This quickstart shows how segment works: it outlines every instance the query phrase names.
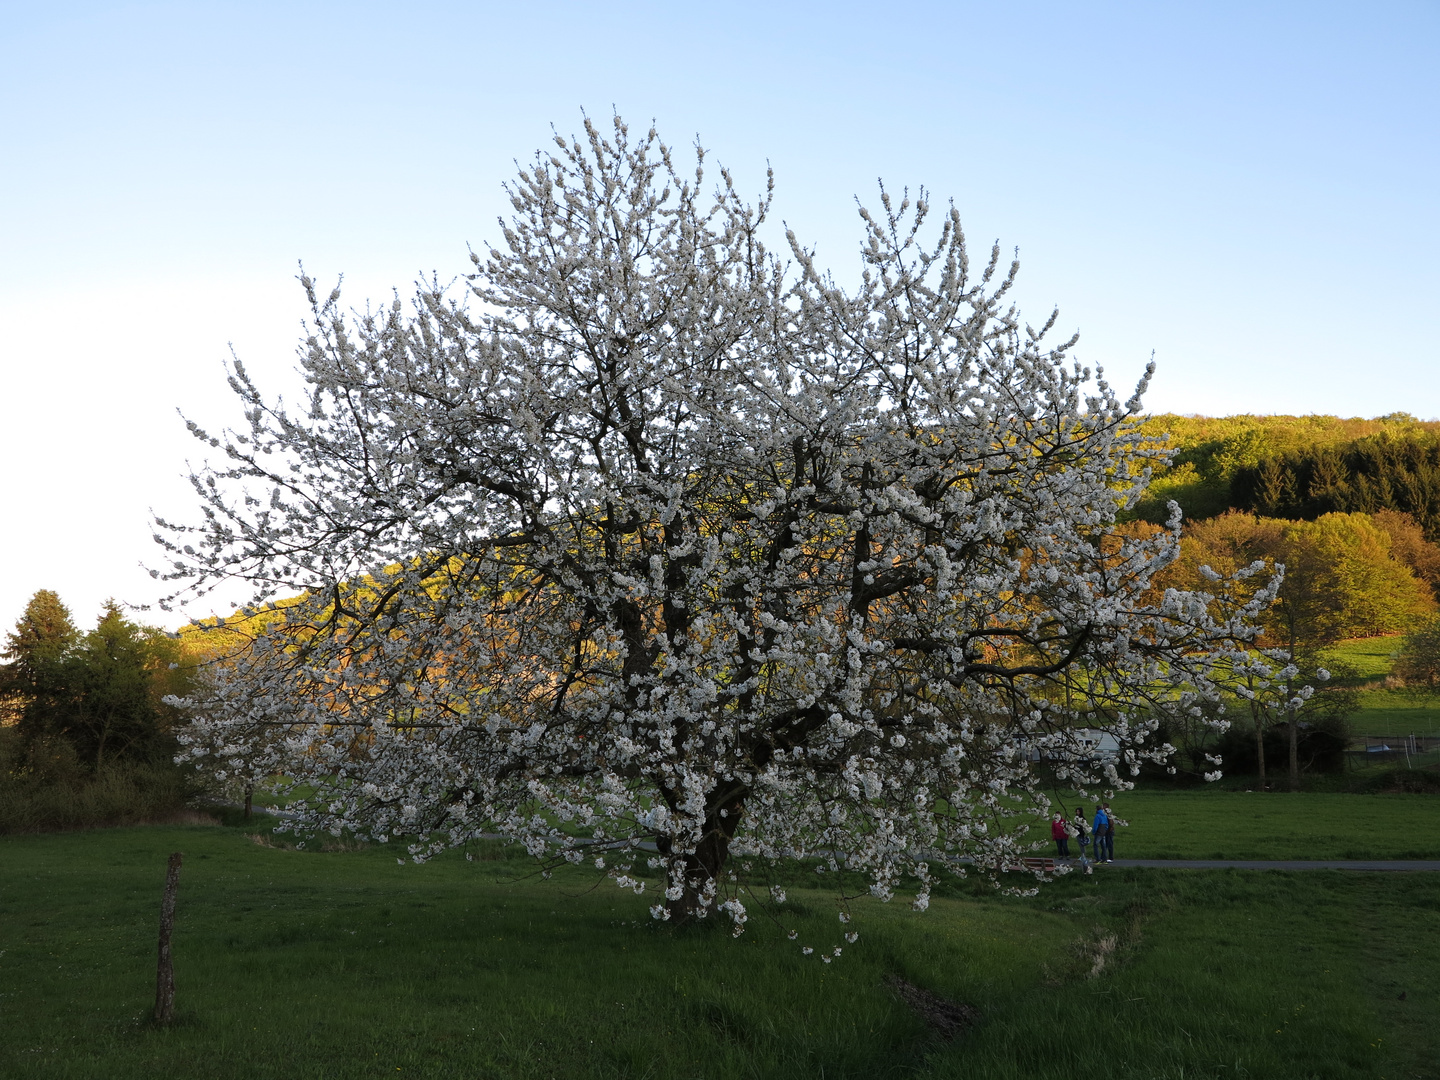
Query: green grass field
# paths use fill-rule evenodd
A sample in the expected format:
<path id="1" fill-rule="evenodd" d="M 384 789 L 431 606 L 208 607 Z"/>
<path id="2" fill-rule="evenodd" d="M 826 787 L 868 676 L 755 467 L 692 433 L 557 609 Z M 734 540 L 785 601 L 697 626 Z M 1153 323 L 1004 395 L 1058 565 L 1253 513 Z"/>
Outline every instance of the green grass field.
<path id="1" fill-rule="evenodd" d="M 1395 658 L 1404 640 L 1403 636 L 1395 635 L 1347 640 L 1326 650 L 1327 659 L 1341 661 L 1354 669 L 1357 680 L 1368 682 L 1382 679 L 1391 672 Z"/>
<path id="2" fill-rule="evenodd" d="M 1138 790 L 1121 794 L 1111 801 L 1118 816 L 1130 824 L 1116 831 L 1116 858 L 1281 859 L 1440 859 L 1440 798 L 1433 795 L 1254 792 L 1217 790 L 1179 791 Z M 1066 804 L 1074 811 L 1074 797 Z"/>
<path id="3" fill-rule="evenodd" d="M 1355 670 L 1357 684 L 1370 687 L 1362 692 L 1359 710 L 1348 719 L 1352 734 L 1359 736 L 1440 733 L 1440 700 L 1421 702 L 1405 692 L 1380 688 L 1377 684 L 1389 675 L 1403 638 L 1392 636 L 1345 641 L 1327 651 L 1328 657 L 1343 661 Z"/>
<path id="4" fill-rule="evenodd" d="M 828 968 L 804 956 L 758 913 L 741 940 L 710 928 L 678 933 L 647 919 L 648 901 L 572 873 L 550 882 L 508 880 L 529 870 L 528 861 L 441 859 L 421 867 L 399 866 L 388 849 L 324 855 L 255 845 L 237 828 L 157 827 L 4 838 L 0 851 L 0 1076 L 117 1078 L 500 1077 L 1024 1077 L 1028 1078 L 1435 1077 L 1440 1039 L 1440 874 L 1115 871 L 1066 878 L 1027 900 L 962 886 L 918 916 L 903 905 L 859 904 L 860 941 Z M 155 929 L 166 855 L 185 851 L 175 943 L 179 1022 L 161 1031 L 146 1020 L 153 997 Z M 977 1026 L 952 1044 L 939 1041 L 884 981 L 893 976 L 979 1010 Z M 791 891 L 803 940 L 822 946 L 839 936 L 833 901 L 796 885 Z"/>
<path id="5" fill-rule="evenodd" d="M 1347 719 L 1352 734 L 1357 736 L 1378 735 L 1393 736 L 1411 734 L 1440 734 L 1440 711 L 1433 707 L 1417 705 L 1413 699 L 1401 692 L 1380 689 L 1362 691 L 1359 709 Z"/>

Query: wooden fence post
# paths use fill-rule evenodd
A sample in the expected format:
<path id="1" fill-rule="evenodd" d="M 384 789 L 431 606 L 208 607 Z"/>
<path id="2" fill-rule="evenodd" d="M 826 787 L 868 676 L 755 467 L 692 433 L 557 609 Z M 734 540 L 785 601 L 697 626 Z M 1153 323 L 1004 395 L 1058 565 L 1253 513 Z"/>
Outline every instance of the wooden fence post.
<path id="1" fill-rule="evenodd" d="M 168 1024 L 174 1019 L 174 981 L 171 954 L 171 938 L 173 927 L 179 871 L 182 863 L 182 853 L 176 852 L 169 856 L 166 880 L 162 899 L 159 942 L 156 996 L 154 1019 L 157 1023 Z"/>

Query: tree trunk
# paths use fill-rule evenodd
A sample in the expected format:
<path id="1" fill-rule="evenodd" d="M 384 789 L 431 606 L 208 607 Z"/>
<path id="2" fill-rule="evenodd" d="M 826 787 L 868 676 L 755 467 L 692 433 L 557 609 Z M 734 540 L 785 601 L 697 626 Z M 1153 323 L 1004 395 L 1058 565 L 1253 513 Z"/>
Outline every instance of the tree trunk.
<path id="1" fill-rule="evenodd" d="M 245 788 L 244 803 L 244 820 L 248 822 L 252 817 L 253 784 L 247 784 Z"/>
<path id="2" fill-rule="evenodd" d="M 1259 790 L 1266 790 L 1266 776 L 1265 755 L 1263 738 L 1264 728 L 1259 715 L 1255 714 L 1255 732 L 1257 755 L 1257 781 Z"/>
<path id="3" fill-rule="evenodd" d="M 725 800 L 724 805 L 713 808 L 707 816 L 704 834 L 694 853 L 684 856 L 683 879 L 677 883 L 673 867 L 669 874 L 670 885 L 681 884 L 681 895 L 676 899 L 667 899 L 667 910 L 670 922 L 679 925 L 687 924 L 713 909 L 713 888 L 710 902 L 702 903 L 702 893 L 713 883 L 718 886 L 728 854 L 729 846 L 743 815 L 744 793 L 735 793 Z M 669 843 L 659 845 L 664 854 Z"/>
<path id="4" fill-rule="evenodd" d="M 1290 711 L 1288 748 L 1289 754 L 1289 772 L 1290 790 L 1297 793 L 1300 789 L 1300 776 L 1298 760 L 1298 724 L 1293 707 Z"/>
<path id="5" fill-rule="evenodd" d="M 168 1025 L 174 1018 L 174 983 L 170 944 L 173 927 L 179 872 L 183 855 L 177 851 L 169 856 L 166 880 L 162 900 L 159 940 L 156 999 L 154 1013 L 155 1022 Z"/>

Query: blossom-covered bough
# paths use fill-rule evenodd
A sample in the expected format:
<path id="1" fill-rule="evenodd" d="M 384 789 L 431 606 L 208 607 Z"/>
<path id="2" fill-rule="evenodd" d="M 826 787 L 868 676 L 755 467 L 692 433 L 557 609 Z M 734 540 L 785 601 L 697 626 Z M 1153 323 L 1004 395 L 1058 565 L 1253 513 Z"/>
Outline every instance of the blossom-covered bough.
<path id="1" fill-rule="evenodd" d="M 187 757 L 255 780 L 282 773 L 317 791 L 300 806 L 304 827 L 408 841 L 415 859 L 497 833 L 541 856 L 593 863 L 638 892 L 637 859 L 665 872 L 655 917 L 685 921 L 720 909 L 743 928 L 750 888 L 779 860 L 815 859 L 886 900 L 908 878 L 922 909 L 939 875 L 1010 868 L 1029 847 L 1025 831 L 1049 809 L 1036 763 L 1074 788 L 1121 788 L 1142 762 L 1170 752 L 1151 737 L 1161 716 L 1214 698 L 1246 650 L 1273 589 L 1221 578 L 1212 594 L 1153 590 L 1151 577 L 1176 554 L 1179 512 L 1158 536 L 1115 525 L 1144 488 L 1155 452 L 1134 427 L 1140 390 L 1126 402 L 1055 346 L 1007 305 L 1017 266 L 971 266 L 956 211 L 882 193 L 879 213 L 864 212 L 863 276 L 842 289 L 791 233 L 785 261 L 763 244 L 771 196 L 747 206 L 725 171 L 712 191 L 697 160 L 688 176 L 653 131 L 635 139 L 617 117 L 613 132 L 559 139 L 512 183 L 502 243 L 475 259 L 464 303 L 429 282 L 412 304 L 348 316 L 307 279 L 314 319 L 300 356 L 310 398 L 295 412 L 268 402 L 237 363 L 232 378 L 249 426 L 219 438 L 230 465 L 195 475 L 204 523 L 170 528 L 171 575 L 195 593 L 236 576 L 254 583 L 257 601 L 300 595 L 264 615 L 265 630 L 218 668 L 184 738 Z M 1116 761 L 1093 761 L 1081 729 L 1111 731 L 1123 750 Z"/>

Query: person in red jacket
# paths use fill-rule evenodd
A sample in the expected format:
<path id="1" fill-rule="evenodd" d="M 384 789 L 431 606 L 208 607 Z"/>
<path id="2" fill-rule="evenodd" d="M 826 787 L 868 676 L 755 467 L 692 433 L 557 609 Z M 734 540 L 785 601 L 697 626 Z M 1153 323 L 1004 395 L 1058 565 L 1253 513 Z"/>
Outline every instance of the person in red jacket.
<path id="1" fill-rule="evenodd" d="M 1069 833 L 1067 825 L 1062 814 L 1056 813 L 1053 817 L 1051 829 L 1053 838 L 1057 845 L 1058 857 L 1069 858 Z"/>

